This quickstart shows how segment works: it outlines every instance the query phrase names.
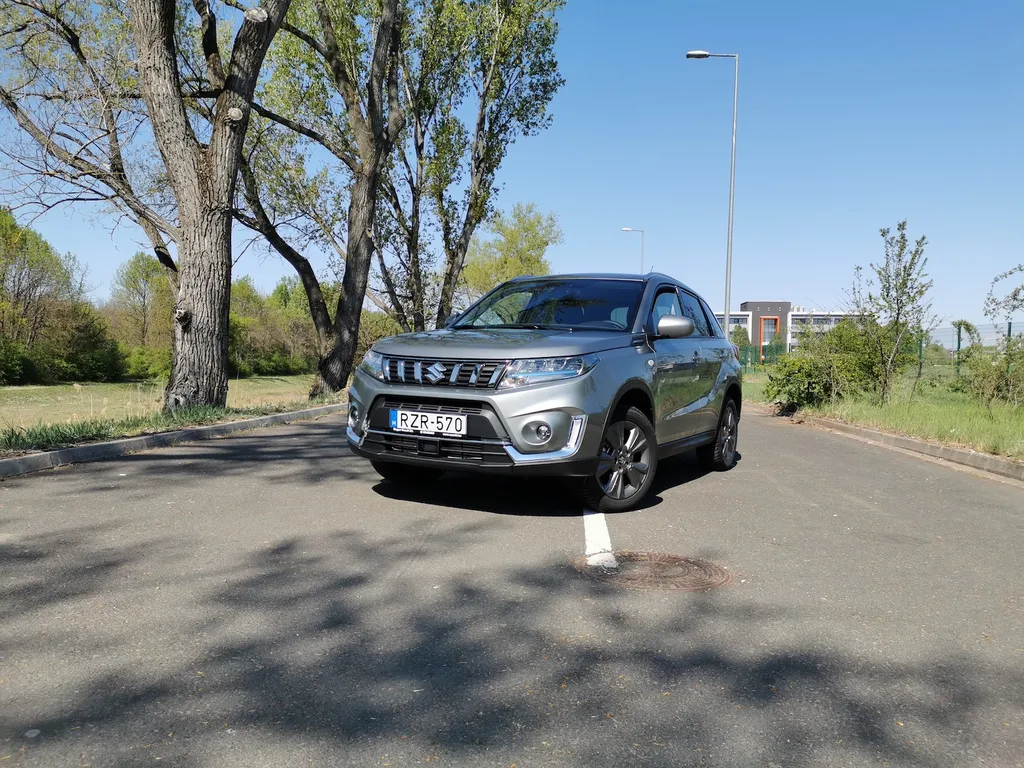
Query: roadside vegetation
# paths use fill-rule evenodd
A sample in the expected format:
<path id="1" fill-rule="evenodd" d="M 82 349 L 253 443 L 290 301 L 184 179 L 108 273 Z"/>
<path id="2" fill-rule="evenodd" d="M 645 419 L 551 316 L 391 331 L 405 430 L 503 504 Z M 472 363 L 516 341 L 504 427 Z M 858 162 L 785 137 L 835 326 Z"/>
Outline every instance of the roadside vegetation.
<path id="1" fill-rule="evenodd" d="M 242 408 L 200 406 L 172 411 L 154 410 L 147 414 L 114 419 L 90 418 L 22 427 L 7 426 L 0 430 L 0 456 L 10 456 L 35 451 L 55 450 L 81 444 L 177 430 L 182 428 L 242 420 L 259 416 L 298 410 L 311 407 L 307 398 L 296 402 L 271 404 Z"/>
<path id="2" fill-rule="evenodd" d="M 800 410 L 910 436 L 963 446 L 1024 461 L 1024 336 L 1003 334 L 996 344 L 984 345 L 975 327 L 963 320 L 954 324 L 971 340 L 956 361 L 950 352 L 929 341 L 936 324 L 927 296 L 932 283 L 926 275 L 925 237 L 911 244 L 906 235 L 906 222 L 899 223 L 896 233 L 881 230 L 885 246 L 885 262 L 871 265 L 869 278 L 858 268 L 851 297 L 852 316 L 823 334 L 807 328 L 798 335 L 798 346 L 769 367 L 763 381 L 746 382 L 745 394 L 751 399 L 763 398 L 788 413 Z M 1009 319 L 1024 308 L 1024 289 L 1015 288 L 1002 297 L 997 295 L 998 284 L 1024 272 L 1020 267 L 996 278 L 985 307 L 985 315 L 1009 329 Z"/>
<path id="3" fill-rule="evenodd" d="M 307 395 L 314 376 L 309 374 L 289 377 L 253 377 L 232 382 L 227 408 L 197 407 L 166 412 L 162 408 L 163 381 L 9 387 L 0 387 L 0 455 L 9 455 L 31 451 L 56 449 L 73 445 L 241 419 L 296 410 L 341 401 L 338 396 L 309 401 Z"/>

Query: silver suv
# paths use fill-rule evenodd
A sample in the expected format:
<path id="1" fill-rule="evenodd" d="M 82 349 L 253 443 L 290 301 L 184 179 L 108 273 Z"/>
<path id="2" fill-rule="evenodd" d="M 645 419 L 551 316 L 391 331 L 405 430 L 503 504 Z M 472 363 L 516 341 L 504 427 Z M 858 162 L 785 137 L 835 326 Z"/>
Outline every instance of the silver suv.
<path id="1" fill-rule="evenodd" d="M 706 469 L 727 470 L 736 464 L 742 376 L 736 352 L 704 300 L 680 282 L 661 274 L 642 275 L 575 275 L 519 278 L 500 285 L 440 330 L 399 335 L 378 342 L 358 365 L 349 392 L 348 440 L 353 451 L 366 458 L 387 482 L 429 483 L 446 470 L 572 477 L 589 508 L 617 512 L 636 506 L 651 488 L 659 460 L 694 448 Z"/>

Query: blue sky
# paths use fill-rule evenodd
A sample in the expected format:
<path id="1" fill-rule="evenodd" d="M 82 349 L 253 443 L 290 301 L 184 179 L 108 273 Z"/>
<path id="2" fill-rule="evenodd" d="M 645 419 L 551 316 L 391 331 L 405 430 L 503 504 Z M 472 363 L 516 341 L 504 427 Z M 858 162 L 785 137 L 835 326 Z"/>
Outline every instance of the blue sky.
<path id="1" fill-rule="evenodd" d="M 733 2 L 570 0 L 561 18 L 559 57 L 566 84 L 553 103 L 553 128 L 515 144 L 499 174 L 501 207 L 528 200 L 558 215 L 566 241 L 549 253 L 555 271 L 634 270 L 639 266 L 639 236 L 620 232 L 623 225 L 646 229 L 646 265 L 678 277 L 703 293 L 717 310 L 723 304 L 733 72 L 732 60 L 686 61 L 684 51 L 694 48 L 741 54 L 732 308 L 744 300 L 785 299 L 822 309 L 841 306 L 855 267 L 883 257 L 878 229 L 907 217 L 911 235 L 926 234 L 936 310 L 944 316 L 981 320 L 983 300 L 992 276 L 1024 260 L 1024 70 L 1024 5 L 1019 0 L 803 2 Z M 97 298 L 105 295 L 112 270 L 135 250 L 138 235 L 127 225 L 111 237 L 100 222 L 56 211 L 34 225 L 61 250 L 73 250 L 88 263 Z M 290 269 L 280 260 L 246 255 L 237 267 L 267 289 Z"/>

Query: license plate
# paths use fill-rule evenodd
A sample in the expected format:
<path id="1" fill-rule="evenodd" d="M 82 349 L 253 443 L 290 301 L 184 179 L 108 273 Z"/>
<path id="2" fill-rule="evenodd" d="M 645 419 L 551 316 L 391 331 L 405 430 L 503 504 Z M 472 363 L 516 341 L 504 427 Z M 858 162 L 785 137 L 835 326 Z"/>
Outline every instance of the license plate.
<path id="1" fill-rule="evenodd" d="M 466 432 L 466 415 L 425 412 L 399 409 L 390 409 L 390 428 L 396 431 L 428 434 L 438 434 L 464 436 Z"/>

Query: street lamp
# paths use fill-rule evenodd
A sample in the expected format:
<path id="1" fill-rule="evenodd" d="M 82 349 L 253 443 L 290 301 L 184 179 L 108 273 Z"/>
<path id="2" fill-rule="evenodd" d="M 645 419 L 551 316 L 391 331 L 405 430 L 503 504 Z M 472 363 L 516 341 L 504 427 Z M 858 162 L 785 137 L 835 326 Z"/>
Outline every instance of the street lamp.
<path id="1" fill-rule="evenodd" d="M 686 53 L 686 59 L 729 58 L 733 58 L 735 62 L 734 95 L 732 135 L 732 149 L 730 179 L 728 224 L 724 318 L 726 336 L 729 337 L 730 333 L 729 323 L 730 319 L 732 249 L 733 231 L 733 211 L 736 155 L 737 110 L 738 102 L 738 72 L 739 54 L 716 54 L 701 50 L 693 50 Z"/>
<path id="2" fill-rule="evenodd" d="M 639 232 L 641 235 L 641 242 L 640 265 L 640 274 L 643 274 L 644 250 L 644 230 L 635 228 L 623 227 L 621 231 L 628 232 Z"/>

